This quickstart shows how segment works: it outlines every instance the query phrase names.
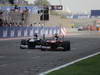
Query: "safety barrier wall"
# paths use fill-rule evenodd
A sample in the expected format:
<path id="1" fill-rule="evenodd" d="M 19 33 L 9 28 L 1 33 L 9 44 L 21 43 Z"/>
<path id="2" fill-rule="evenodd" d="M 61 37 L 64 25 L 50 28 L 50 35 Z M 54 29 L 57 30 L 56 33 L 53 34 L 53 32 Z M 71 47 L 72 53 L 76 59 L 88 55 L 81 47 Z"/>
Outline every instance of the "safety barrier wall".
<path id="1" fill-rule="evenodd" d="M 60 27 L 54 26 L 55 27 L 50 27 L 36 26 L 27 26 L 29 27 L 25 26 L 13 26 L 9 27 L 11 26 L 7 26 L 5 27 L 0 27 L 0 38 L 10 38 L 23 37 L 31 37 L 35 34 L 33 33 L 38 33 L 41 37 L 44 33 L 47 37 L 48 36 L 52 35 L 56 33 L 60 33 Z"/>

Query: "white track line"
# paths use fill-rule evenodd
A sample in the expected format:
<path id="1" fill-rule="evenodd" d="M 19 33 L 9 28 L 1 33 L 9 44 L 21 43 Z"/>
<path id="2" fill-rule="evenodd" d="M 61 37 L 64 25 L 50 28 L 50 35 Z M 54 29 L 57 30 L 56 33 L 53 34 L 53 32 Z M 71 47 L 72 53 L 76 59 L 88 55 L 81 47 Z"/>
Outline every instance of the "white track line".
<path id="1" fill-rule="evenodd" d="M 82 60 L 92 57 L 96 55 L 100 54 L 100 52 L 98 52 L 87 56 L 73 61 L 69 63 L 63 65 L 55 68 L 47 71 L 45 72 L 40 73 L 39 75 L 45 75 L 53 71 L 58 70 L 60 69 L 71 65 Z"/>

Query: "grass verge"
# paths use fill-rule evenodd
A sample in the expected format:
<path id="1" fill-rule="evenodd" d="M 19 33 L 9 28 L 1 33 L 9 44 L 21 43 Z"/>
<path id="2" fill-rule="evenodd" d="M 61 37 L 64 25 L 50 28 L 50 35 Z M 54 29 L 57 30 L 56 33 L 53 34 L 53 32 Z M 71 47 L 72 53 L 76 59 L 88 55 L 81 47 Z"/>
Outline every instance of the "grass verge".
<path id="1" fill-rule="evenodd" d="M 98 55 L 97 55 L 93 57 L 86 59 L 76 63 L 69 66 L 56 71 L 54 71 L 46 75 L 100 75 L 100 54 Z"/>

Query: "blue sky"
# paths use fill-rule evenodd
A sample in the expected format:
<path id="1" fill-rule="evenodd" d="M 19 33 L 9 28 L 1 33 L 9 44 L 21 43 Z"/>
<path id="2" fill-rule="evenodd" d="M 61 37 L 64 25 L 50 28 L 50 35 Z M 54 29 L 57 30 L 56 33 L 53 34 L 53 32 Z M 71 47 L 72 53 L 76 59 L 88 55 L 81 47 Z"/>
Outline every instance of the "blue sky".
<path id="1" fill-rule="evenodd" d="M 71 10 L 73 12 L 88 12 L 92 9 L 100 9 L 100 0 L 47 0 L 51 2 L 50 3 L 55 5 L 60 4 L 62 4 L 64 7 L 65 12 L 67 10 Z M 29 1 L 31 3 L 35 0 L 26 0 Z"/>

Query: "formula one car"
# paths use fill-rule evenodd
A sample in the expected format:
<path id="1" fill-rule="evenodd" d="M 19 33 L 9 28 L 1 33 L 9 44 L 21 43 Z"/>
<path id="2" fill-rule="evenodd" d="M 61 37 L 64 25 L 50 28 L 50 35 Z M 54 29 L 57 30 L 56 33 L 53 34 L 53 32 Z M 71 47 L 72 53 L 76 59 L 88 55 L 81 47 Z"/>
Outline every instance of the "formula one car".
<path id="1" fill-rule="evenodd" d="M 56 34 L 55 38 L 51 39 L 48 39 L 42 42 L 41 47 L 42 52 L 43 51 L 48 50 L 53 50 L 60 51 L 58 50 L 65 51 L 69 51 L 70 49 L 70 41 L 65 41 L 61 38 L 59 38 Z"/>
<path id="2" fill-rule="evenodd" d="M 28 49 L 26 48 L 30 49 L 39 48 L 41 44 L 41 42 L 42 40 L 38 38 L 38 35 L 36 34 L 35 33 L 34 38 L 21 40 L 20 47 L 22 49 Z"/>
<path id="3" fill-rule="evenodd" d="M 25 40 L 21 40 L 20 48 L 23 49 L 27 49 L 25 48 L 32 49 L 38 48 L 42 50 L 42 51 L 49 50 L 58 50 L 59 52 L 59 50 L 63 51 L 67 51 L 70 50 L 70 41 L 64 41 L 63 38 L 58 38 L 60 37 L 56 34 L 53 38 L 47 39 L 39 39 L 37 35 L 38 34 L 34 35 L 34 38 Z"/>

